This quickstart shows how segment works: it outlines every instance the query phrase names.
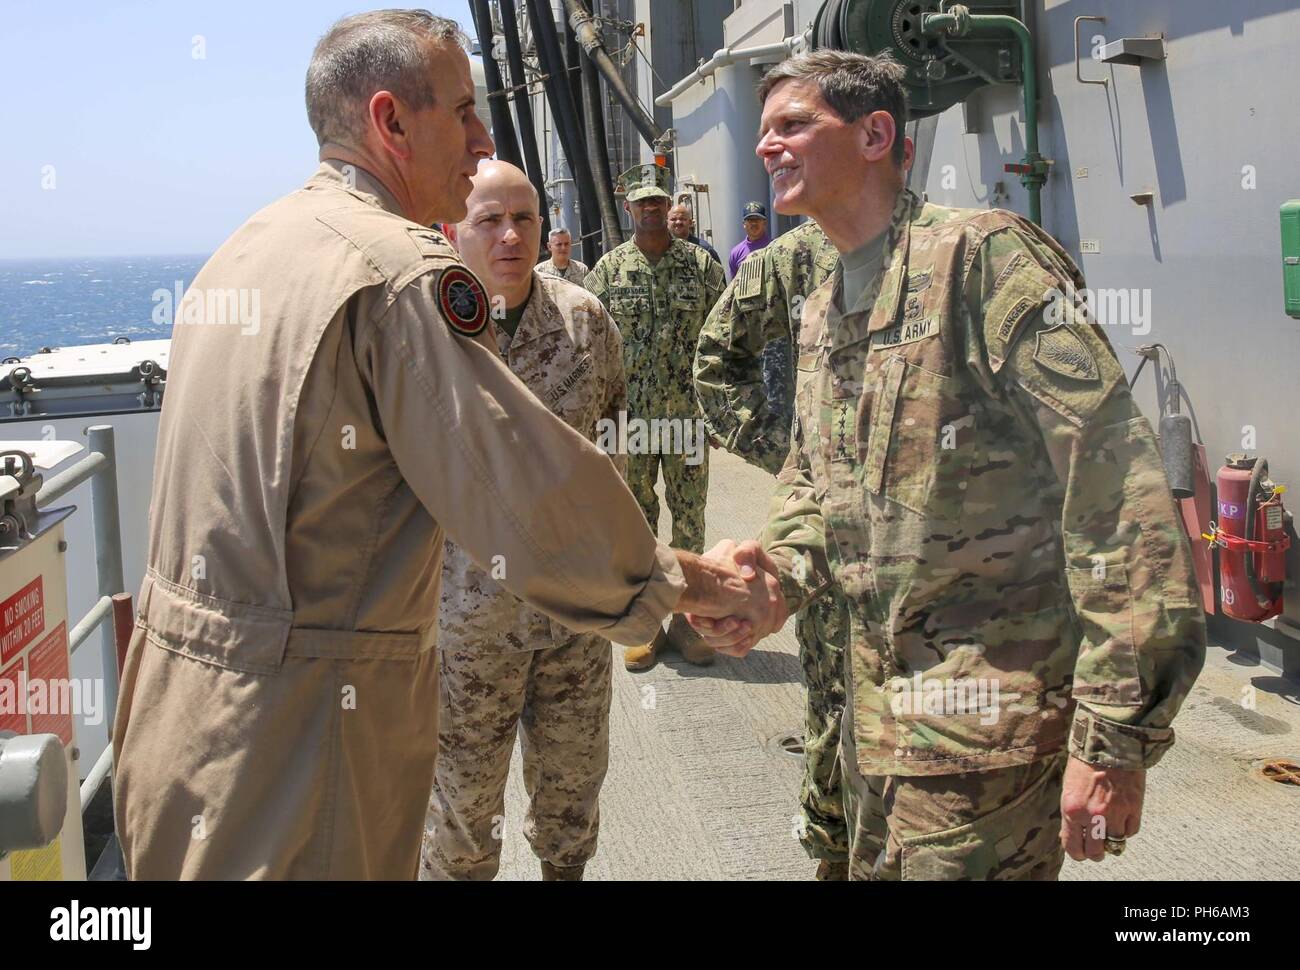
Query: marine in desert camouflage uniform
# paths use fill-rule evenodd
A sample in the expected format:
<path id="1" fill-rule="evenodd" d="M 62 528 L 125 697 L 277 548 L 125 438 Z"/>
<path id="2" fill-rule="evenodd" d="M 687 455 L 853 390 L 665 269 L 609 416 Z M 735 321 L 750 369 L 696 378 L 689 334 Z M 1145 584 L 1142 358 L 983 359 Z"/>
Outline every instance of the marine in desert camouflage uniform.
<path id="1" fill-rule="evenodd" d="M 476 565 L 461 548 L 446 543 L 440 609 L 439 751 L 422 855 L 422 879 L 491 879 L 498 870 L 504 812 L 504 794 L 516 732 L 521 736 L 525 785 L 531 801 L 523 829 L 548 879 L 576 879 L 595 850 L 599 819 L 598 798 L 608 764 L 608 721 L 611 698 L 612 645 L 598 635 L 573 633 L 515 598 L 500 583 L 510 566 L 505 560 Z M 495 321 L 496 344 L 512 372 L 569 426 L 594 442 L 601 420 L 615 421 L 627 404 L 620 333 L 598 300 L 576 285 L 533 271 L 526 301 Z M 462 255 L 496 297 L 507 274 L 521 275 L 535 261 L 538 231 L 535 193 L 523 172 L 503 162 L 481 164 L 466 219 L 457 229 Z M 616 454 L 611 458 L 625 475 L 625 458 Z"/>
<path id="2" fill-rule="evenodd" d="M 692 363 L 701 327 L 725 285 L 721 266 L 699 247 L 671 236 L 665 219 L 671 198 L 664 187 L 668 173 L 657 165 L 643 165 L 620 177 L 629 186 L 625 205 L 633 218 L 637 235 L 602 257 L 585 280 L 586 287 L 605 304 L 622 332 L 628 387 L 628 422 L 668 419 L 679 424 L 683 444 L 691 437 L 691 453 L 629 453 L 628 481 L 652 528 L 657 528 L 660 507 L 654 487 L 662 466 L 675 546 L 702 553 L 704 545 L 704 516 L 708 483 L 708 445 L 697 422 L 701 417 L 692 386 Z M 672 628 L 673 639 L 688 661 L 704 663 L 712 661 L 712 651 L 704 648 L 686 623 L 678 621 Z M 625 652 L 625 665 L 632 669 L 647 669 L 666 640 L 663 636 L 654 643 Z"/>
<path id="3" fill-rule="evenodd" d="M 778 474 L 789 451 L 794 382 L 788 369 L 769 369 L 772 360 L 789 360 L 792 339 L 797 343 L 800 317 L 806 299 L 837 267 L 840 255 L 815 222 L 810 221 L 788 232 L 747 258 L 702 327 L 695 363 L 695 389 L 709 432 L 728 450 L 772 474 Z M 848 605 L 831 589 L 800 612 L 795 625 L 806 686 L 804 738 L 805 772 L 800 792 L 800 840 L 811 857 L 821 860 L 819 878 L 841 878 L 846 871 L 848 849 L 838 763 L 840 724 L 844 706 L 843 660 L 848 628 Z"/>
<path id="4" fill-rule="evenodd" d="M 1084 283 L 1070 257 L 1044 231 L 1009 211 L 952 209 L 923 203 L 902 188 L 901 152 L 893 152 L 906 112 L 897 66 L 847 53 L 823 51 L 786 61 L 765 78 L 761 154 L 774 178 L 778 211 L 815 216 L 842 254 L 842 266 L 805 305 L 799 337 L 793 445 L 779 481 L 763 543 L 780 567 L 791 605 L 800 607 L 830 577 L 853 606 L 842 748 L 853 879 L 1056 878 L 1065 846 L 1073 858 L 1097 860 L 1122 849 L 1140 819 L 1145 773 L 1174 743 L 1171 723 L 1204 661 L 1205 630 L 1190 559 L 1152 432 L 1102 331 L 1066 293 Z M 883 266 L 860 290 L 844 291 L 844 262 L 871 241 L 877 231 Z M 864 92 L 850 101 L 836 95 L 857 85 Z"/>

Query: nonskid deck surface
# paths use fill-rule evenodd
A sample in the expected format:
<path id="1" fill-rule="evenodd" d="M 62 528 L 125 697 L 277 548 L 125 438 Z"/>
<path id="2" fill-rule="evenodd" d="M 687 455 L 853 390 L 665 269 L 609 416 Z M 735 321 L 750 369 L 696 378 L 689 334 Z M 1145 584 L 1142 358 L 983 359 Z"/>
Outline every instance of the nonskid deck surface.
<path id="1" fill-rule="evenodd" d="M 742 661 L 722 657 L 710 668 L 691 667 L 674 654 L 647 673 L 630 674 L 616 661 L 611 719 L 611 767 L 602 793 L 600 847 L 586 870 L 589 879 L 809 879 L 815 871 L 793 834 L 802 761 L 780 751 L 776 739 L 802 725 L 803 695 L 792 621 Z M 1271 757 L 1300 761 L 1300 685 L 1213 645 L 1205 669 L 1175 723 L 1178 744 L 1150 774 L 1142 830 L 1123 857 L 1100 864 L 1066 862 L 1063 879 L 1285 879 L 1300 872 L 1300 788 L 1260 780 L 1255 765 Z M 723 451 L 712 451 L 707 542 L 756 536 L 761 527 L 773 479 Z M 526 799 L 517 748 L 508 788 L 501 879 L 540 879 L 538 864 L 521 832 Z M 1253 686 L 1255 709 L 1243 706 L 1246 688 Z M 668 538 L 666 505 L 660 535 Z"/>

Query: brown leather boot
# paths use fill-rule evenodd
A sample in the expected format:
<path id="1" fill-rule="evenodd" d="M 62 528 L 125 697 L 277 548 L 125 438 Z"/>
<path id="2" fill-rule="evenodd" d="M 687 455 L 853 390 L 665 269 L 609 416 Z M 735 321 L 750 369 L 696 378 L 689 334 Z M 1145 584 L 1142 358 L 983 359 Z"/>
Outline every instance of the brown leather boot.
<path id="1" fill-rule="evenodd" d="M 555 866 L 548 862 L 541 861 L 542 881 L 582 881 L 585 865 L 562 867 Z"/>
<path id="2" fill-rule="evenodd" d="M 815 878 L 819 881 L 848 881 L 849 865 L 847 861 L 841 860 L 821 859 L 818 865 Z"/>
<path id="3" fill-rule="evenodd" d="M 671 622 L 668 635 L 670 640 L 686 661 L 694 665 L 707 666 L 713 663 L 716 656 L 715 652 L 690 625 L 683 615 L 675 614 Z"/>
<path id="4" fill-rule="evenodd" d="M 668 645 L 668 636 L 662 628 L 655 637 L 653 641 L 647 644 L 625 647 L 624 662 L 626 670 L 637 672 L 651 669 L 657 662 L 657 654 Z"/>

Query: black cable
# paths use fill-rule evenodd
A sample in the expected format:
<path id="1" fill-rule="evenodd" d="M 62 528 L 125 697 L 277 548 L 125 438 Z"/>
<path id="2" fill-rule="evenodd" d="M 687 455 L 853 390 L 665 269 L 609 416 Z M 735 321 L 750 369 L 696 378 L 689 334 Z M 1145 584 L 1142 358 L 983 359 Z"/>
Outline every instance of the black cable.
<path id="1" fill-rule="evenodd" d="M 488 103 L 493 129 L 492 134 L 498 159 L 517 165 L 521 164 L 519 148 L 511 118 L 503 98 L 504 87 L 498 66 L 492 55 L 493 30 L 491 16 L 487 0 L 472 0 L 471 9 L 478 38 L 488 96 Z"/>
<path id="2" fill-rule="evenodd" d="M 604 232 L 604 247 L 606 252 L 625 241 L 613 191 L 614 180 L 606 147 L 605 123 L 600 75 L 593 61 L 585 54 L 580 56 L 581 82 L 585 112 L 586 145 L 595 173 L 595 187 L 600 207 L 601 220 Z"/>
<path id="3" fill-rule="evenodd" d="M 549 204 L 545 187 L 545 172 L 541 165 L 536 140 L 534 122 L 523 59 L 514 0 L 498 0 L 506 49 L 513 90 L 512 96 L 519 125 L 520 135 L 527 174 L 538 195 L 539 203 L 542 240 L 546 240 L 550 231 Z"/>
<path id="4" fill-rule="evenodd" d="M 564 0 L 569 22 L 573 27 L 579 42 L 597 67 L 612 92 L 622 105 L 643 139 L 653 148 L 664 139 L 664 131 L 644 109 L 629 90 L 605 48 L 590 12 L 581 0 Z"/>
<path id="5" fill-rule="evenodd" d="M 593 234 L 598 232 L 599 205 L 594 188 L 594 178 L 587 155 L 583 148 L 583 135 L 576 122 L 577 114 L 564 71 L 557 29 L 548 4 L 543 6 L 541 0 L 528 0 L 527 9 L 540 63 L 545 77 L 544 86 L 579 196 L 579 218 L 583 240 L 583 261 L 592 265 L 600 255 Z"/>

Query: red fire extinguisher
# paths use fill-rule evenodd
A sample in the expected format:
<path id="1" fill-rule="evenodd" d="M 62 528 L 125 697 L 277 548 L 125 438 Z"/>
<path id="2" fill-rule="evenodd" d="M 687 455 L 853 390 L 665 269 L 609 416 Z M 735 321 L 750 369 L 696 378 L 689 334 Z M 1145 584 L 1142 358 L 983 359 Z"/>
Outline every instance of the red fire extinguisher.
<path id="1" fill-rule="evenodd" d="M 1204 537 L 1220 549 L 1222 610 L 1227 616 L 1246 621 L 1259 622 L 1281 614 L 1283 606 L 1283 585 L 1286 570 L 1285 555 L 1290 545 L 1286 513 L 1280 497 L 1286 488 L 1269 480 L 1267 460 L 1230 453 L 1216 475 L 1219 520 Z"/>

